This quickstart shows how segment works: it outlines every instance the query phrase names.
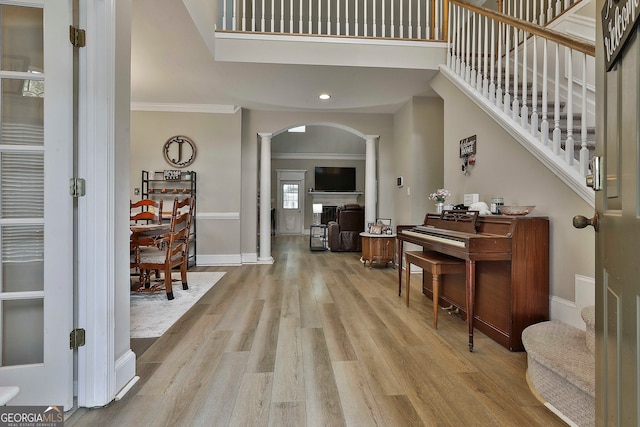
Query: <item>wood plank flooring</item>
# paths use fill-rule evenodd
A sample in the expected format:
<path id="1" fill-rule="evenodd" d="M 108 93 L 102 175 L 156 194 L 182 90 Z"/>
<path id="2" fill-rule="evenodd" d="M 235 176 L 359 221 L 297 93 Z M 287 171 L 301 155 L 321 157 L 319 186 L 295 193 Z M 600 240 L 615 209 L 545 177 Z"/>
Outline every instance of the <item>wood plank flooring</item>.
<path id="1" fill-rule="evenodd" d="M 438 330 L 433 329 L 432 302 L 421 293 L 419 275 L 412 280 L 411 305 L 408 309 L 403 298 L 397 296 L 397 269 L 362 265 L 359 253 L 310 252 L 306 236 L 275 236 L 271 242 L 275 264 L 234 267 L 195 267 L 194 271 L 227 271 L 225 277 L 161 338 L 132 340 L 132 347 L 138 356 L 137 373 L 141 379 L 124 398 L 103 408 L 78 410 L 66 422 L 67 427 L 98 426 L 286 426 L 565 426 L 532 395 L 525 381 L 526 353 L 511 353 L 476 330 L 474 353 L 468 351 L 466 325 L 460 318 L 440 312 Z"/>

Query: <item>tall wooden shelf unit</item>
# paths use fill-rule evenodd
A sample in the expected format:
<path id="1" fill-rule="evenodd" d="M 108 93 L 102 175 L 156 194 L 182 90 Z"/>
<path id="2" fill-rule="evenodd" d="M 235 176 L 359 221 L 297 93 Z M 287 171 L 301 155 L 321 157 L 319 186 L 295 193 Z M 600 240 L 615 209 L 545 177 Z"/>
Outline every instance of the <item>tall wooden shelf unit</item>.
<path id="1" fill-rule="evenodd" d="M 152 172 L 143 170 L 141 176 L 141 195 L 143 199 L 163 199 L 163 218 L 170 218 L 173 201 L 175 197 L 182 199 L 186 197 L 191 197 L 196 198 L 196 191 L 197 177 L 196 172 L 190 171 L 173 170 L 167 171 L 156 171 Z M 196 265 L 196 218 L 194 213 L 191 226 L 189 242 L 189 254 L 188 267 L 192 267 Z"/>

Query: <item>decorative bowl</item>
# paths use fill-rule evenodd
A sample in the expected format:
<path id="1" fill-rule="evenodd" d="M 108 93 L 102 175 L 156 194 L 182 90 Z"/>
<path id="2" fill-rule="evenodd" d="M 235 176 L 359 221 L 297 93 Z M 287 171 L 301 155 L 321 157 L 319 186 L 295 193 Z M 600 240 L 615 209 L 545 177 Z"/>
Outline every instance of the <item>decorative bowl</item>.
<path id="1" fill-rule="evenodd" d="M 499 212 L 504 215 L 521 216 L 529 214 L 536 206 L 498 206 Z"/>

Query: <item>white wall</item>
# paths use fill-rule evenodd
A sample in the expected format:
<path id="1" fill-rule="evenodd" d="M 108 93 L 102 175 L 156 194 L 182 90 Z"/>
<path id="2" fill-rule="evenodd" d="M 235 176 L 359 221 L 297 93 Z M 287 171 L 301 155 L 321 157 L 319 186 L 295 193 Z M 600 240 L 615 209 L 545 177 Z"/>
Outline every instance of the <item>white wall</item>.
<path id="1" fill-rule="evenodd" d="M 494 120 L 483 112 L 444 77 L 440 75 L 432 81 L 432 87 L 444 98 L 444 186 L 453 193 L 452 203 L 462 203 L 464 193 L 480 193 L 480 201 L 490 202 L 491 196 L 503 197 L 506 205 L 536 205 L 533 215 L 548 216 L 550 221 L 550 294 L 571 301 L 575 300 L 575 275 L 594 277 L 595 254 L 594 231 L 590 228 L 579 230 L 572 227 L 572 217 L 579 214 L 592 217 L 593 209 L 506 133 Z M 459 156 L 459 140 L 477 134 L 477 162 L 466 176 L 461 172 L 461 160 Z"/>

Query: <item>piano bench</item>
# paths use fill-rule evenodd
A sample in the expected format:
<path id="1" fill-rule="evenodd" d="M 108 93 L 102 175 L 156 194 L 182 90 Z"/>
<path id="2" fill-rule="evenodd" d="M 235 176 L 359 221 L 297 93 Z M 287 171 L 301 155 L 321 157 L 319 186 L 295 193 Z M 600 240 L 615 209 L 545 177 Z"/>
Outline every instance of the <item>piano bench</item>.
<path id="1" fill-rule="evenodd" d="M 464 274 L 466 270 L 466 264 L 464 260 L 448 256 L 438 252 L 430 251 L 405 251 L 406 269 L 406 304 L 409 308 L 410 286 L 410 270 L 411 264 L 415 264 L 432 275 L 433 304 L 434 324 L 434 328 L 437 329 L 439 292 L 440 275 L 447 274 Z"/>

